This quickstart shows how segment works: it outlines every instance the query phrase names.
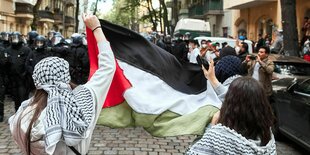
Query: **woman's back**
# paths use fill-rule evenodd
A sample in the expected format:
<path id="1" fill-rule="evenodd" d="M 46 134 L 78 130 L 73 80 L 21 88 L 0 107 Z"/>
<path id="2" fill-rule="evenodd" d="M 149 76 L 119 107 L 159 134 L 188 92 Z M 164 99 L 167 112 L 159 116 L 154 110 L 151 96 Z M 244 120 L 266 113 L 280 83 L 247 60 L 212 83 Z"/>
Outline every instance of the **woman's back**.
<path id="1" fill-rule="evenodd" d="M 222 125 L 223 124 L 218 124 L 213 126 L 206 129 L 205 133 L 201 139 L 193 145 L 187 153 L 188 155 L 195 154 L 216 154 L 220 155 L 224 154 L 245 155 L 258 155 L 256 154 L 265 155 L 276 155 L 276 148 L 275 141 L 273 135 L 271 135 L 272 139 L 265 145 L 261 147 L 261 141 L 259 138 L 255 139 L 248 139 L 238 133 L 234 130 Z"/>
<path id="2" fill-rule="evenodd" d="M 214 116 L 212 123 L 214 126 L 207 128 L 202 139 L 201 139 L 191 147 L 187 154 L 209 154 L 212 152 L 215 154 L 276 154 L 276 147 L 274 137 L 271 130 L 271 126 L 273 125 L 273 116 L 271 108 L 266 95 L 262 86 L 259 82 L 251 77 L 240 77 L 233 81 L 230 85 L 219 114 L 219 118 Z"/>

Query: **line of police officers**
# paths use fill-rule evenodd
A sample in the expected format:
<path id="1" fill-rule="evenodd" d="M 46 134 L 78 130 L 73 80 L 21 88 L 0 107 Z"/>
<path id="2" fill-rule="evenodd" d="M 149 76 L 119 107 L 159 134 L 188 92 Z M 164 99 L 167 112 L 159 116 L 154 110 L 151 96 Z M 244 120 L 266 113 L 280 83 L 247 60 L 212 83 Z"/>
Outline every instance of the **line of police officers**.
<path id="1" fill-rule="evenodd" d="M 25 40 L 19 32 L 8 33 L 10 32 L 1 32 L 0 41 L 0 122 L 3 122 L 4 108 L 4 103 L 5 94 L 10 95 L 15 103 L 15 110 L 17 110 L 22 102 L 28 98 L 31 92 L 35 90 L 35 88 L 32 79 L 32 75 L 35 65 L 44 58 L 51 56 L 56 56 L 64 59 L 69 62 L 70 66 L 71 82 L 77 84 L 83 84 L 87 82 L 89 71 L 89 62 L 86 43 L 85 36 L 77 33 L 73 34 L 70 39 L 65 39 L 59 32 L 51 31 L 48 34 L 48 39 L 34 31 L 30 31 L 27 36 L 27 40 Z"/>

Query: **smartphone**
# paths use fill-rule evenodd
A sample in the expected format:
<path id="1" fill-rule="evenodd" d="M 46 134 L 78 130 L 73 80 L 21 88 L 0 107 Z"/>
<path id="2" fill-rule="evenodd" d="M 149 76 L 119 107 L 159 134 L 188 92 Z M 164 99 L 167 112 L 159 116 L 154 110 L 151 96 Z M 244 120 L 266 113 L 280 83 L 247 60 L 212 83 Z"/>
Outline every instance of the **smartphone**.
<path id="1" fill-rule="evenodd" d="M 248 57 L 252 60 L 256 60 L 257 56 L 253 55 L 251 55 Z"/>
<path id="2" fill-rule="evenodd" d="M 198 63 L 199 66 L 203 65 L 205 69 L 207 69 L 208 71 L 209 67 L 209 63 L 203 59 L 202 60 L 201 56 L 198 55 L 196 59 Z"/>

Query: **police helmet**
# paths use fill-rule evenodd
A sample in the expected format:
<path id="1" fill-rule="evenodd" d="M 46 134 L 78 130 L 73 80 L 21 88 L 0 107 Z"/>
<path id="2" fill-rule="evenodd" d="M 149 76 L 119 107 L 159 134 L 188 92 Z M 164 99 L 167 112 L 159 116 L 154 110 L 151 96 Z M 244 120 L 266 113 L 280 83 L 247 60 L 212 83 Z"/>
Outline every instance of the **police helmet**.
<path id="1" fill-rule="evenodd" d="M 191 39 L 191 33 L 190 32 L 186 32 L 184 36 L 184 40 L 187 40 Z"/>
<path id="2" fill-rule="evenodd" d="M 72 45 L 74 46 L 78 46 L 83 44 L 83 36 L 81 34 L 75 33 L 74 34 L 73 33 L 71 37 L 72 41 Z"/>
<path id="3" fill-rule="evenodd" d="M 10 33 L 8 32 L 1 32 L 1 40 L 5 41 L 9 41 Z"/>
<path id="4" fill-rule="evenodd" d="M 52 40 L 52 45 L 54 46 L 59 44 L 59 42 L 60 44 L 63 39 L 64 41 L 64 37 L 59 33 L 57 33 L 52 37 L 51 42 Z"/>
<path id="5" fill-rule="evenodd" d="M 47 37 L 48 35 L 48 40 L 51 40 L 56 33 L 56 32 L 52 30 L 48 32 Z"/>
<path id="6" fill-rule="evenodd" d="M 168 35 L 164 37 L 164 42 L 167 43 L 171 43 L 171 39 L 172 40 L 170 35 Z"/>
<path id="7" fill-rule="evenodd" d="M 28 41 L 33 42 L 35 39 L 39 34 L 38 35 L 37 31 L 32 31 L 28 32 L 27 38 L 28 36 Z"/>
<path id="8" fill-rule="evenodd" d="M 22 41 L 20 32 L 13 32 L 13 34 L 12 32 L 10 36 L 11 40 L 11 42 L 14 46 L 15 45 L 21 42 Z"/>
<path id="9" fill-rule="evenodd" d="M 46 38 L 44 36 L 40 35 L 38 35 L 35 39 L 35 47 L 39 49 L 41 49 L 45 47 L 46 43 Z"/>

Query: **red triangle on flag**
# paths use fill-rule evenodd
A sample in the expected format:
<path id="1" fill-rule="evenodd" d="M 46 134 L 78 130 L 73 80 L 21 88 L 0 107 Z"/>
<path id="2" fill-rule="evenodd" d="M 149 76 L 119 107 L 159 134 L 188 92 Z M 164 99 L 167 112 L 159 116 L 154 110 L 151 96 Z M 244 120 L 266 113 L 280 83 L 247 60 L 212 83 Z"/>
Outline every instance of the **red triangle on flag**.
<path id="1" fill-rule="evenodd" d="M 123 71 L 119 66 L 116 60 L 116 69 L 110 88 L 108 92 L 107 97 L 104 104 L 103 103 L 103 108 L 116 106 L 117 105 L 121 103 L 125 100 L 123 96 L 123 95 L 126 90 L 127 89 L 131 87 L 131 85 L 128 79 L 124 76 Z M 98 68 L 98 52 L 99 54 L 97 43 L 93 33 L 92 32 L 88 27 L 86 30 L 87 35 L 88 53 L 89 57 L 90 67 L 89 80 Z"/>

